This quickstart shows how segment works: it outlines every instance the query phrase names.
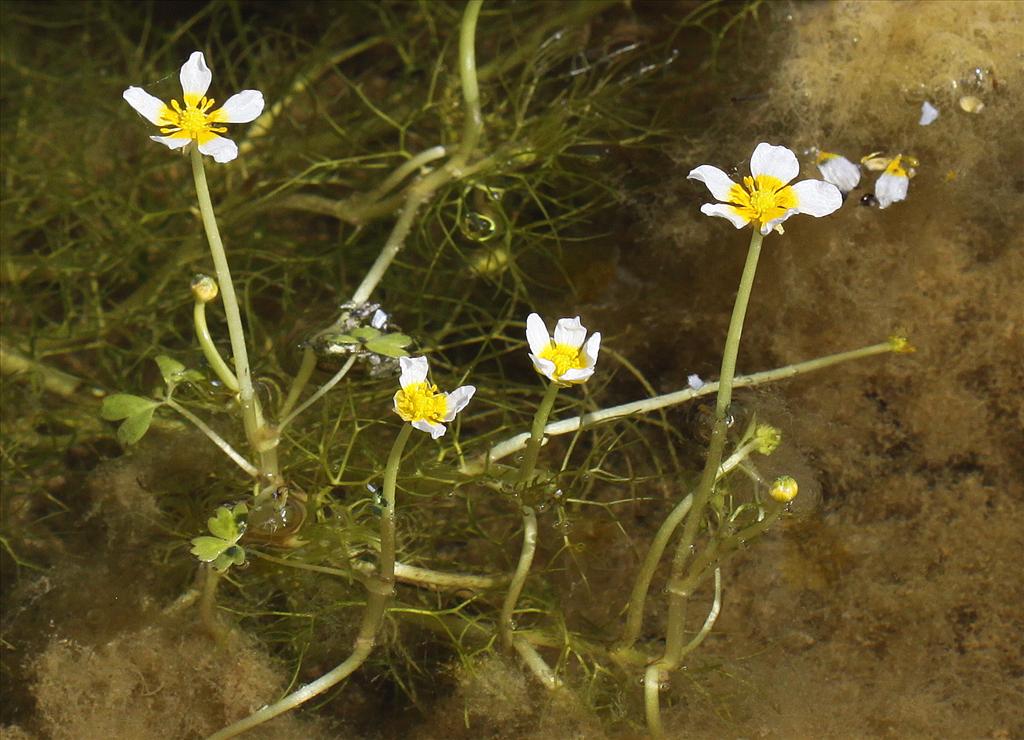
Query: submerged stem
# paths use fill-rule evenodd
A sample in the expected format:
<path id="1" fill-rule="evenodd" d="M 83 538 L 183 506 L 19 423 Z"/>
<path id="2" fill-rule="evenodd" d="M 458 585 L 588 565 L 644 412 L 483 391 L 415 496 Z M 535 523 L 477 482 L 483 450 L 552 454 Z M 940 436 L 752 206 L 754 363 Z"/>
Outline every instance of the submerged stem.
<path id="1" fill-rule="evenodd" d="M 368 598 L 361 625 L 354 642 L 353 651 L 347 659 L 326 674 L 276 702 L 221 730 L 207 740 L 223 740 L 234 737 L 297 707 L 331 688 L 349 676 L 363 664 L 376 646 L 376 638 L 394 591 L 395 555 L 395 505 L 397 474 L 403 451 L 412 429 L 409 424 L 403 424 L 390 453 L 386 464 L 383 489 L 384 505 L 380 521 L 380 551 L 377 577 L 367 580 Z"/>
<path id="2" fill-rule="evenodd" d="M 515 609 L 531 567 L 537 544 L 537 520 L 536 513 L 532 506 L 522 505 L 523 536 L 520 556 L 504 601 L 499 622 L 502 642 L 508 650 L 513 647 L 514 617 Z M 521 494 L 533 478 L 547 420 L 553 407 L 559 388 L 556 383 L 551 382 L 547 388 L 533 420 L 531 435 L 519 474 L 519 486 Z"/>
<path id="3" fill-rule="evenodd" d="M 716 402 L 715 421 L 708 453 L 700 481 L 694 494 L 693 505 L 684 525 L 683 533 L 677 545 L 672 567 L 669 589 L 670 595 L 668 622 L 666 628 L 666 650 L 658 665 L 666 671 L 674 670 L 680 664 L 685 646 L 684 626 L 687 591 L 673 587 L 683 578 L 687 562 L 715 482 L 718 476 L 728 430 L 727 416 L 731 398 L 737 356 L 747 309 L 763 240 L 760 229 L 754 228 L 752 235 L 725 342 Z"/>

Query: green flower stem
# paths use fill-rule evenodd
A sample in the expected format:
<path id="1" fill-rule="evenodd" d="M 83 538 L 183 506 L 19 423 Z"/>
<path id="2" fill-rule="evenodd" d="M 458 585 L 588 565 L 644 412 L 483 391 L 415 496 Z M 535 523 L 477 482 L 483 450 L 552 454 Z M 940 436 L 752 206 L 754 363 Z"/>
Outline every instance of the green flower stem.
<path id="1" fill-rule="evenodd" d="M 536 513 L 532 506 L 522 505 L 523 537 L 520 557 L 504 600 L 499 623 L 502 641 L 507 650 L 513 648 L 514 617 L 515 609 L 529 573 L 536 549 L 538 531 Z M 529 484 L 534 475 L 540 448 L 543 441 L 544 429 L 553 407 L 559 388 L 556 383 L 550 382 L 534 417 L 531 434 L 520 470 L 518 482 L 521 491 Z"/>
<path id="2" fill-rule="evenodd" d="M 196 336 L 206 360 L 222 383 L 234 393 L 238 393 L 240 389 L 237 378 L 223 359 L 215 345 L 207 323 L 205 302 L 197 300 L 194 305 L 194 311 L 193 316 Z"/>
<path id="3" fill-rule="evenodd" d="M 704 516 L 704 511 L 717 477 L 725 446 L 728 428 L 727 417 L 731 401 L 736 362 L 743 326 L 763 240 L 763 236 L 755 223 L 731 318 L 722 359 L 712 436 L 702 476 L 695 492 L 692 508 L 683 527 L 683 533 L 676 547 L 669 584 L 670 592 L 665 654 L 658 664 L 665 672 L 672 671 L 680 665 L 685 645 L 684 623 L 687 591 L 675 586 L 683 577 L 688 559 Z"/>
<path id="4" fill-rule="evenodd" d="M 528 484 L 534 475 L 540 449 L 543 443 L 545 427 L 554 405 L 560 386 L 552 381 L 548 386 L 535 414 L 533 421 L 529 440 L 526 447 L 520 470 L 518 481 L 521 487 Z"/>
<path id="5" fill-rule="evenodd" d="M 348 658 L 329 672 L 278 701 L 225 728 L 210 736 L 207 740 L 223 740 L 234 737 L 297 707 L 328 690 L 349 676 L 363 664 L 372 652 L 389 603 L 394 593 L 395 555 L 395 506 L 397 474 L 403 451 L 412 430 L 411 424 L 403 424 L 387 460 L 384 477 L 383 493 L 385 504 L 380 521 L 380 551 L 377 577 L 367 581 L 368 599 L 362 622 L 354 642 L 353 651 Z"/>
<path id="6" fill-rule="evenodd" d="M 247 439 L 260 456 L 260 471 L 273 486 L 280 480 L 275 445 L 265 438 L 265 425 L 255 396 L 241 316 L 227 258 L 219 232 L 211 200 L 202 157 L 197 146 L 192 144 L 190 155 L 198 202 L 203 223 L 217 275 L 217 281 L 221 292 L 235 366 L 235 374 L 239 388 L 239 398 Z"/>
<path id="7" fill-rule="evenodd" d="M 172 399 L 168 398 L 163 403 L 174 410 L 194 425 L 233 461 L 249 475 L 253 477 L 258 477 L 260 471 L 240 454 L 228 443 L 199 418 L 195 415 Z"/>
<path id="8" fill-rule="evenodd" d="M 677 527 L 685 518 L 692 507 L 693 493 L 691 492 L 676 505 L 663 522 L 651 543 L 634 583 L 627 611 L 626 623 L 616 652 L 628 651 L 633 647 L 641 632 L 646 601 L 650 585 L 666 548 Z M 757 442 L 749 442 L 735 451 L 719 468 L 716 481 L 733 470 L 757 448 Z"/>
<path id="9" fill-rule="evenodd" d="M 719 390 L 719 382 L 710 382 L 695 390 L 689 388 L 600 410 L 579 416 L 560 420 L 547 425 L 544 430 L 545 437 L 573 433 L 580 429 L 686 402 L 694 398 L 709 395 Z M 807 361 L 770 370 L 736 377 L 732 384 L 733 388 L 756 386 L 793 377 L 845 362 L 897 351 L 891 342 L 887 341 L 846 352 L 829 355 Z M 530 439 L 530 433 L 522 433 L 497 444 L 486 453 L 466 463 L 461 469 L 463 473 L 474 475 L 485 472 L 490 463 L 496 462 L 523 449 Z"/>
<path id="10" fill-rule="evenodd" d="M 308 346 L 303 352 L 300 367 L 292 381 L 285 401 L 281 407 L 278 414 L 279 420 L 288 417 L 309 381 L 317 365 L 317 354 Z"/>
<path id="11" fill-rule="evenodd" d="M 278 425 L 276 432 L 280 434 L 288 425 L 295 418 L 327 393 L 344 378 L 353 365 L 356 359 L 356 355 L 352 354 L 338 372 L 301 405 L 281 420 Z"/>
<path id="12" fill-rule="evenodd" d="M 474 42 L 478 18 L 483 0 L 469 0 L 463 15 L 460 30 L 459 67 L 466 113 L 466 122 L 462 139 L 456 154 L 448 163 L 409 186 L 407 197 L 394 226 L 377 259 L 353 295 L 351 302 L 358 305 L 366 302 L 403 246 L 411 228 L 413 220 L 420 206 L 430 198 L 438 188 L 450 181 L 468 175 L 466 165 L 475 150 L 481 136 L 483 123 L 479 99 Z"/>

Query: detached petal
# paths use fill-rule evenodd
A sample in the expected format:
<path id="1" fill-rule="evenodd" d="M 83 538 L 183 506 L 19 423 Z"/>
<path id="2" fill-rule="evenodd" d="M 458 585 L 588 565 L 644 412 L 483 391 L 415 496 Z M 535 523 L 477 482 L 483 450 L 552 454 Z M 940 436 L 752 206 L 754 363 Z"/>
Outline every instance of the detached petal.
<path id="1" fill-rule="evenodd" d="M 877 180 L 874 193 L 881 209 L 885 209 L 894 203 L 904 200 L 907 195 L 909 184 L 909 179 L 905 176 L 893 174 L 885 172 Z"/>
<path id="2" fill-rule="evenodd" d="M 150 136 L 151 140 L 155 141 L 164 145 L 171 149 L 179 149 L 187 145 L 192 141 L 190 137 L 160 136 Z"/>
<path id="3" fill-rule="evenodd" d="M 797 183 L 791 187 L 797 196 L 797 212 L 817 217 L 827 216 L 840 208 L 843 201 L 841 192 L 836 186 L 830 183 L 817 180 L 806 180 Z"/>
<path id="4" fill-rule="evenodd" d="M 569 346 L 575 349 L 579 349 L 583 344 L 586 338 L 587 330 L 582 326 L 579 315 L 574 318 L 563 318 L 558 321 L 555 328 L 553 337 L 556 344 Z"/>
<path id="5" fill-rule="evenodd" d="M 217 122 L 236 123 L 247 123 L 253 121 L 262 113 L 265 104 L 262 92 L 255 90 L 245 90 L 229 97 L 222 107 L 210 114 L 211 119 Z"/>
<path id="6" fill-rule="evenodd" d="M 526 333 L 528 344 L 532 353 L 538 355 L 546 348 L 551 345 L 551 338 L 541 317 L 535 313 L 531 313 L 527 319 L 527 328 Z"/>
<path id="7" fill-rule="evenodd" d="M 446 427 L 442 424 L 434 423 L 424 420 L 417 420 L 410 423 L 416 429 L 430 434 L 433 439 L 437 439 L 445 435 L 446 431 Z"/>
<path id="8" fill-rule="evenodd" d="M 446 399 L 447 407 L 444 421 L 449 422 L 454 420 L 455 416 L 465 408 L 475 393 L 476 387 L 467 385 L 459 387 L 447 395 Z"/>
<path id="9" fill-rule="evenodd" d="M 421 383 L 426 381 L 429 366 L 426 357 L 403 357 L 399 358 L 401 372 L 399 381 L 402 388 L 405 388 L 412 384 Z"/>
<path id="10" fill-rule="evenodd" d="M 164 125 L 162 113 L 166 106 L 164 102 L 139 87 L 131 86 L 123 92 L 123 99 L 139 114 L 155 125 Z"/>
<path id="11" fill-rule="evenodd" d="M 732 206 L 721 204 L 703 204 L 700 209 L 705 215 L 722 217 L 727 219 L 738 229 L 742 228 L 749 223 L 749 219 L 737 213 Z"/>
<path id="12" fill-rule="evenodd" d="M 823 152 L 818 157 L 818 168 L 826 182 L 833 184 L 843 193 L 849 193 L 858 185 L 861 177 L 860 167 L 846 158 L 840 155 Z"/>
<path id="13" fill-rule="evenodd" d="M 707 186 L 713 197 L 720 201 L 728 201 L 731 189 L 737 184 L 723 171 L 710 165 L 702 165 L 691 170 L 687 177 L 703 183 Z"/>
<path id="14" fill-rule="evenodd" d="M 208 67 L 202 52 L 194 51 L 180 69 L 180 81 L 185 96 L 194 96 L 198 99 L 203 97 L 208 90 L 212 79 L 212 73 Z"/>
<path id="15" fill-rule="evenodd" d="M 796 177 L 799 173 L 799 164 L 795 154 L 786 147 L 772 145 L 762 142 L 755 149 L 752 155 L 750 165 L 751 173 L 755 178 L 760 175 L 767 175 L 775 178 L 786 184 Z"/>
<path id="16" fill-rule="evenodd" d="M 238 153 L 238 147 L 234 142 L 226 138 L 214 135 L 210 140 L 199 144 L 199 151 L 205 155 L 212 156 L 217 163 L 225 163 L 231 161 L 237 157 Z"/>

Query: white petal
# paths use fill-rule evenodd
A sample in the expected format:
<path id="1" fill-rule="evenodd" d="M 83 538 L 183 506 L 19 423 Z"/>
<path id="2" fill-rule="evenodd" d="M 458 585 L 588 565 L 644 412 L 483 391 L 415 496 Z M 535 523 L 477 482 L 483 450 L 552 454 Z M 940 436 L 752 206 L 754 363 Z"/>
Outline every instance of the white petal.
<path id="1" fill-rule="evenodd" d="M 594 368 L 574 368 L 567 371 L 558 379 L 559 382 L 576 384 L 585 382 L 587 380 L 594 374 Z"/>
<path id="2" fill-rule="evenodd" d="M 719 204 L 703 204 L 700 210 L 706 215 L 722 217 L 728 219 L 737 229 L 742 228 L 749 223 L 749 219 L 738 214 L 731 205 Z"/>
<path id="3" fill-rule="evenodd" d="M 180 79 L 184 95 L 193 95 L 199 98 L 203 97 L 209 88 L 212 78 L 212 74 L 206 63 L 203 52 L 195 51 L 180 69 Z"/>
<path id="4" fill-rule="evenodd" d="M 554 375 L 556 367 L 552 361 L 538 357 L 531 353 L 529 356 L 533 363 L 535 370 L 541 374 L 553 380 L 556 379 Z"/>
<path id="5" fill-rule="evenodd" d="M 402 388 L 405 388 L 412 384 L 425 382 L 429 367 L 427 359 L 422 357 L 403 357 L 399 358 L 401 372 L 399 381 Z"/>
<path id="6" fill-rule="evenodd" d="M 237 145 L 229 139 L 220 136 L 216 136 L 212 139 L 199 145 L 199 151 L 205 155 L 212 156 L 217 163 L 225 163 L 231 161 L 237 157 L 238 151 Z"/>
<path id="7" fill-rule="evenodd" d="M 874 193 L 881 209 L 884 209 L 896 202 L 904 200 L 907 196 L 909 181 L 907 177 L 893 174 L 886 172 L 880 176 L 876 182 Z"/>
<path id="8" fill-rule="evenodd" d="M 531 313 L 527 319 L 527 328 L 526 333 L 527 339 L 531 352 L 538 355 L 546 348 L 550 346 L 551 338 L 541 317 L 535 313 Z"/>
<path id="9" fill-rule="evenodd" d="M 752 155 L 750 165 L 751 174 L 755 176 L 762 175 L 768 175 L 778 179 L 785 185 L 799 174 L 799 163 L 794 153 L 786 147 L 772 145 L 762 142 L 755 149 Z"/>
<path id="10" fill-rule="evenodd" d="M 245 90 L 230 97 L 219 110 L 214 112 L 213 116 L 218 122 L 235 123 L 247 123 L 256 119 L 262 112 L 264 108 L 264 99 L 262 93 L 256 90 Z"/>
<path id="11" fill-rule="evenodd" d="M 374 328 L 382 330 L 386 327 L 389 318 L 387 313 L 378 308 L 371 317 L 370 325 Z"/>
<path id="12" fill-rule="evenodd" d="M 843 203 L 842 195 L 837 187 L 830 183 L 817 180 L 806 180 L 797 183 L 791 187 L 797 196 L 797 212 L 817 217 L 828 215 L 839 209 Z"/>
<path id="13" fill-rule="evenodd" d="M 126 89 L 123 93 L 124 100 L 137 112 L 152 123 L 158 125 L 164 125 L 161 112 L 165 107 L 164 102 L 144 91 L 142 88 L 133 86 Z"/>
<path id="14" fill-rule="evenodd" d="M 447 395 L 446 405 L 447 405 L 444 421 L 449 422 L 453 420 L 458 413 L 462 411 L 469 402 L 475 393 L 476 387 L 467 385 L 459 387 Z"/>
<path id="15" fill-rule="evenodd" d="M 919 125 L 924 126 L 930 125 L 932 123 L 939 117 L 939 110 L 928 101 L 924 101 L 922 105 Z"/>
<path id="16" fill-rule="evenodd" d="M 823 154 L 823 158 L 819 161 L 817 166 L 825 181 L 834 185 L 843 193 L 849 193 L 858 185 L 861 177 L 860 167 L 843 156 L 832 154 Z"/>
<path id="17" fill-rule="evenodd" d="M 723 171 L 715 167 L 708 165 L 702 165 L 690 171 L 687 177 L 704 183 L 715 198 L 721 201 L 728 201 L 731 189 L 737 184 Z"/>
<path id="18" fill-rule="evenodd" d="M 169 148 L 174 149 L 178 149 L 187 145 L 192 141 L 191 138 L 183 137 L 159 136 L 149 136 L 152 140 L 163 144 Z"/>
<path id="19" fill-rule="evenodd" d="M 689 388 L 693 390 L 698 390 L 703 387 L 705 383 L 698 374 L 691 374 L 687 376 L 687 383 Z"/>
<path id="20" fill-rule="evenodd" d="M 446 431 L 446 427 L 442 424 L 434 423 L 424 420 L 417 420 L 410 423 L 415 429 L 429 433 L 433 439 L 437 439 L 445 435 Z"/>
<path id="21" fill-rule="evenodd" d="M 782 216 L 768 222 L 761 224 L 760 229 L 761 235 L 768 235 L 774 228 L 790 218 L 790 217 L 799 213 L 799 209 L 790 209 Z"/>
<path id="22" fill-rule="evenodd" d="M 601 340 L 601 332 L 595 332 L 587 341 L 582 352 L 585 362 L 585 367 L 589 368 L 593 368 L 598 358 Z"/>
<path id="23" fill-rule="evenodd" d="M 581 348 L 586 338 L 586 329 L 582 326 L 579 316 L 572 318 L 561 318 L 557 323 L 554 332 L 554 340 L 556 344 L 569 346 L 575 349 Z"/>

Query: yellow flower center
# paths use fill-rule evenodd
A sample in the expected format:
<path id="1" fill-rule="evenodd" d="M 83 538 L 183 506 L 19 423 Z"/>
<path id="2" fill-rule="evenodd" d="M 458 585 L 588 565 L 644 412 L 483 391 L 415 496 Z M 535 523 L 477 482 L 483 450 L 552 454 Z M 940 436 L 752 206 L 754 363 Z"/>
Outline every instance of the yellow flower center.
<path id="1" fill-rule="evenodd" d="M 443 421 L 447 411 L 447 399 L 445 395 L 439 394 L 437 386 L 422 382 L 411 384 L 396 392 L 394 399 L 397 412 L 402 419 L 409 422 L 424 420 L 433 423 L 439 423 Z"/>
<path id="2" fill-rule="evenodd" d="M 902 165 L 903 155 L 898 155 L 890 161 L 885 170 L 885 174 L 906 178 L 909 176 L 906 170 Z"/>
<path id="3" fill-rule="evenodd" d="M 189 138 L 202 144 L 214 139 L 216 134 L 226 132 L 227 127 L 216 127 L 212 124 L 220 122 L 223 117 L 221 110 L 210 111 L 216 101 L 205 97 L 200 98 L 194 95 L 184 95 L 185 104 L 184 109 L 177 100 L 172 100 L 170 106 L 164 105 L 161 114 L 161 132 L 176 138 Z"/>
<path id="4" fill-rule="evenodd" d="M 769 175 L 759 175 L 755 177 L 744 177 L 742 186 L 734 184 L 730 190 L 728 200 L 737 214 L 751 221 L 766 223 L 782 217 L 789 211 L 797 207 L 798 201 L 796 194 L 791 187 L 782 183 L 779 179 Z"/>
<path id="5" fill-rule="evenodd" d="M 571 369 L 582 369 L 585 365 L 585 360 L 579 348 L 575 348 L 564 344 L 557 344 L 553 342 L 540 353 L 539 357 L 551 361 L 555 366 L 554 376 L 560 377 Z"/>

